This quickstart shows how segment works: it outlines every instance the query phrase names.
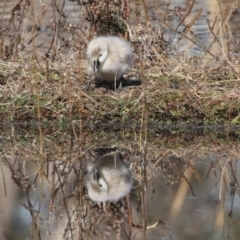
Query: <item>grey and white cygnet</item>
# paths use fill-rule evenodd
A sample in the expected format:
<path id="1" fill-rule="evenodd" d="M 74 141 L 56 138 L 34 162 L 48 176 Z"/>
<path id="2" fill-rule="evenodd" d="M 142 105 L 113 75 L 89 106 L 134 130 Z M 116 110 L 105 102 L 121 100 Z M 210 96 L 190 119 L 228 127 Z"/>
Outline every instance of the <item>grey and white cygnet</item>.
<path id="1" fill-rule="evenodd" d="M 88 193 L 90 199 L 96 202 L 104 202 L 104 203 L 108 201 L 112 202 L 116 202 L 121 199 L 128 194 L 131 190 L 133 184 L 133 180 L 132 173 L 130 169 L 124 161 L 121 155 L 118 153 L 114 155 L 107 155 L 102 157 L 92 166 L 88 167 L 87 172 L 88 170 L 86 181 L 86 185 Z"/>
<path id="2" fill-rule="evenodd" d="M 128 42 L 119 37 L 115 36 L 102 36 L 96 38 L 89 42 L 86 53 L 88 61 L 88 72 L 91 74 L 95 74 L 99 79 L 111 82 L 112 81 L 119 80 L 133 64 L 132 55 L 132 51 L 131 47 Z"/>

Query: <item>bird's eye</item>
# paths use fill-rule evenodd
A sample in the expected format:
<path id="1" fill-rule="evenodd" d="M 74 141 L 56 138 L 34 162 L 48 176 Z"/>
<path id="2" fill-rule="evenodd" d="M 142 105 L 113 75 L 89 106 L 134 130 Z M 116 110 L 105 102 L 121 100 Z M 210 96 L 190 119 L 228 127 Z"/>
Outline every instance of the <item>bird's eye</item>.
<path id="1" fill-rule="evenodd" d="M 99 183 L 99 185 L 102 189 L 102 184 Z"/>
<path id="2" fill-rule="evenodd" d="M 102 55 L 102 53 L 100 53 L 99 56 L 100 58 Z"/>

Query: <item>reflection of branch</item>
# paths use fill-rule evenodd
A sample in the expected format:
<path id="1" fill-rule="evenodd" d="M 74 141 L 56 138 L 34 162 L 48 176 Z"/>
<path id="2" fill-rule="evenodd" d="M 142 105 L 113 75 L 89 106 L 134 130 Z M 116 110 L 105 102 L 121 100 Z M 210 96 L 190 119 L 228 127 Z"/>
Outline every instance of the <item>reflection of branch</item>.
<path id="1" fill-rule="evenodd" d="M 150 225 L 146 226 L 146 229 L 149 229 L 154 228 L 160 225 L 165 225 L 165 223 L 163 221 L 159 220 L 154 223 Z M 136 225 L 132 223 L 132 227 L 139 229 L 143 229 L 143 226 L 141 225 Z"/>
<path id="2" fill-rule="evenodd" d="M 169 216 L 171 219 L 175 218 L 178 212 L 177 210 L 181 209 L 183 205 L 184 199 L 185 199 L 189 188 L 191 189 L 193 196 L 195 196 L 193 192 L 193 190 L 189 182 L 193 173 L 193 171 L 192 167 L 188 167 L 185 172 L 186 173 L 183 173 L 180 171 L 182 178 L 178 187 L 176 195 L 172 204 L 169 212 Z"/>
<path id="3" fill-rule="evenodd" d="M 230 211 L 228 215 L 230 217 L 234 216 L 233 215 L 232 212 L 233 214 L 233 209 L 234 199 L 236 192 L 236 188 L 237 190 L 235 182 L 233 180 L 230 184 L 230 192 L 231 206 Z"/>
<path id="4" fill-rule="evenodd" d="M 22 166 L 20 165 L 16 171 L 14 167 L 14 162 L 13 164 L 9 161 L 7 159 L 6 163 L 12 175 L 12 179 L 15 184 L 24 192 L 26 199 L 27 203 L 24 203 L 20 201 L 20 204 L 27 210 L 28 210 L 31 216 L 32 220 L 32 222 L 36 231 L 37 236 L 38 238 L 37 239 L 41 240 L 40 228 L 38 224 L 38 221 L 40 210 L 41 205 L 40 204 L 38 210 L 36 210 L 30 199 L 30 196 L 32 187 L 28 178 L 23 172 L 22 170 Z"/>
<path id="5" fill-rule="evenodd" d="M 195 197 L 195 194 L 191 185 L 188 179 L 184 174 L 185 173 L 180 172 L 182 177 L 185 179 L 192 193 L 193 197 Z"/>
<path id="6" fill-rule="evenodd" d="M 128 239 L 131 239 L 132 229 L 132 215 L 131 206 L 129 194 L 127 196 L 128 213 L 128 218 L 129 226 L 129 230 Z"/>
<path id="7" fill-rule="evenodd" d="M 231 209 L 228 215 L 228 216 L 232 217 L 233 207 L 234 199 L 237 189 L 237 184 L 238 186 L 237 179 L 237 178 L 232 165 L 232 161 L 229 162 L 231 172 L 231 176 L 233 179 L 230 183 L 230 193 L 231 205 Z"/>
<path id="8" fill-rule="evenodd" d="M 226 187 L 227 185 L 225 177 L 225 171 L 227 168 L 228 163 L 232 160 L 231 159 L 230 156 L 225 163 L 222 169 L 221 169 L 220 165 L 219 167 L 221 171 L 221 175 L 220 182 L 219 187 L 220 185 L 219 190 L 219 200 L 223 199 L 222 198 L 222 194 L 223 196 L 222 191 L 222 190 L 224 187 L 224 183 Z"/>
<path id="9" fill-rule="evenodd" d="M 71 236 L 73 239 L 73 230 L 71 222 L 71 218 L 69 210 L 67 206 L 67 203 L 63 188 L 65 183 L 66 183 L 66 181 L 62 182 L 61 179 L 59 172 L 55 163 L 54 162 L 53 169 L 57 176 L 57 178 L 60 184 L 59 183 L 59 188 L 55 189 L 58 191 L 60 189 L 62 196 L 63 203 L 66 211 L 68 221 L 67 226 L 68 224 L 68 228 L 70 231 Z M 54 198 L 55 197 L 51 198 L 54 199 Z M 55 192 L 56 194 L 56 191 Z"/>
<path id="10" fill-rule="evenodd" d="M 231 173 L 233 178 L 233 182 L 236 186 L 237 185 L 237 181 L 236 172 L 235 174 L 234 169 L 232 165 L 232 161 L 229 162 Z M 235 169 L 236 169 L 236 168 L 235 167 Z"/>

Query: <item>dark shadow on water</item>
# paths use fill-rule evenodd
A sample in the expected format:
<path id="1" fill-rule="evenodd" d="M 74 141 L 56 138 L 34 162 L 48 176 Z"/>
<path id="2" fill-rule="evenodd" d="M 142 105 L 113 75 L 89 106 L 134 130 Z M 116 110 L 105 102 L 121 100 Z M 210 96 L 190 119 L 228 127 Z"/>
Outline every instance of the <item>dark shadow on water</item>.
<path id="1" fill-rule="evenodd" d="M 76 124 L 77 126 L 81 120 L 82 128 L 99 129 L 105 130 L 130 128 L 131 129 L 141 129 L 141 123 L 137 123 L 133 121 L 127 121 L 123 123 L 122 122 L 106 123 L 89 123 L 89 121 L 83 121 L 80 119 L 76 119 L 71 121 L 65 118 L 63 120 L 55 121 L 36 121 L 32 120 L 28 121 L 0 121 L 0 127 L 8 126 L 23 127 L 28 127 L 35 128 L 40 126 L 45 128 L 58 127 L 69 127 Z M 224 132 L 236 132 L 240 131 L 240 125 L 232 126 L 228 126 L 220 124 L 218 125 L 197 125 L 186 123 L 179 124 L 177 123 L 173 124 L 157 123 L 147 123 L 147 129 L 156 131 L 159 130 L 172 130 L 187 131 L 185 132 L 191 131 L 195 132 L 199 130 L 208 131 L 206 130 L 212 131 L 219 132 L 217 131 Z"/>
<path id="2" fill-rule="evenodd" d="M 70 129 L 74 128 L 79 130 L 79 126 L 81 126 L 80 131 L 106 131 L 106 134 L 115 131 L 119 132 L 124 131 L 141 131 L 142 127 L 141 123 L 132 121 L 108 123 L 95 122 L 78 120 L 78 119 L 71 121 L 65 118 L 66 119 L 55 121 L 24 121 L 0 122 L 0 127 L 4 129 L 2 130 L 8 132 L 12 126 L 16 131 L 21 130 L 21 132 L 30 130 L 38 131 L 40 126 L 44 131 L 47 131 L 48 133 L 52 132 L 65 131 L 73 131 Z M 178 124 L 179 123 L 167 124 L 163 122 L 161 123 L 148 123 L 146 126 L 148 130 L 148 136 L 153 138 L 157 134 L 162 137 L 165 136 L 167 137 L 172 135 L 174 136 L 183 137 L 185 141 L 198 136 L 204 136 L 211 135 L 218 139 L 227 140 L 231 140 L 231 141 L 240 139 L 240 126 L 213 125 L 196 125 L 188 123 L 184 123 Z"/>

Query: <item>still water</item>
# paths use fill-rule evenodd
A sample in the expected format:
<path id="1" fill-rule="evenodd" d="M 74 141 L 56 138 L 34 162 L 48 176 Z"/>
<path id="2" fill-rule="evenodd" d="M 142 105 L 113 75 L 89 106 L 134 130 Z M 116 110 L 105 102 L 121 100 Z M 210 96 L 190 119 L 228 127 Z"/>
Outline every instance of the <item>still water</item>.
<path id="1" fill-rule="evenodd" d="M 79 235 L 84 239 L 118 239 L 129 239 L 140 239 L 144 239 L 143 227 L 145 220 L 147 229 L 145 235 L 145 239 L 238 239 L 239 233 L 240 210 L 239 189 L 237 185 L 240 177 L 238 173 L 240 168 L 239 159 L 240 151 L 237 139 L 230 139 L 225 144 L 223 138 L 211 138 L 207 135 L 193 135 L 188 131 L 167 135 L 159 130 L 157 134 L 149 130 L 147 148 L 145 148 L 141 132 L 135 129 L 125 129 L 106 132 L 102 130 L 80 129 L 76 126 L 56 128 L 41 129 L 45 134 L 41 137 L 36 127 L 30 128 L 13 126 L 6 126 L 5 131 L 1 136 L 1 228 L 2 239 L 62 239 L 79 239 Z M 122 203 L 125 210 L 112 210 L 112 206 L 107 206 L 107 210 L 89 200 L 83 188 L 82 178 L 84 174 L 84 166 L 92 160 L 88 153 L 93 156 L 105 154 L 117 150 L 121 151 L 125 160 L 131 167 L 135 180 L 134 187 L 130 195 L 130 205 L 132 219 L 128 220 L 129 212 L 126 202 Z M 146 161 L 146 183 L 144 179 L 144 161 Z M 192 135 L 191 140 L 183 140 Z"/>
<path id="2" fill-rule="evenodd" d="M 225 131 L 217 136 L 189 133 L 187 130 L 166 135 L 163 131 L 149 130 L 147 137 L 137 128 L 111 130 L 86 128 L 82 129 L 80 123 L 76 125 L 64 126 L 60 124 L 49 127 L 41 126 L 5 125 L 0 136 L 0 238 L 12 240 L 19 239 L 93 239 L 207 239 L 238 239 L 239 233 L 240 210 L 239 189 L 239 160 L 240 152 L 238 135 L 231 139 Z M 121 151 L 126 161 L 131 167 L 135 180 L 134 188 L 130 196 L 130 207 L 128 208 L 125 201 L 122 207 L 114 211 L 108 206 L 109 214 L 100 206 L 91 202 L 85 193 L 83 184 L 84 168 L 89 161 L 93 161 L 89 156 L 89 151 L 95 160 L 100 154 Z M 187 41 L 185 37 L 181 39 L 178 33 L 172 35 L 167 31 L 167 37 L 175 36 L 173 41 L 180 52 L 191 52 L 191 54 L 202 54 L 213 40 L 207 21 L 212 25 L 216 16 L 218 31 L 224 31 L 225 10 L 235 6 L 235 15 L 229 14 L 228 33 L 236 42 L 238 38 L 238 18 L 237 5 L 233 2 L 226 3 L 213 1 L 196 1 L 191 12 L 179 27 L 180 32 L 190 24 L 191 28 L 187 33 L 194 41 Z M 41 19 L 37 25 L 36 45 L 39 46 L 38 51 L 42 54 L 46 52 L 52 39 L 51 22 L 52 14 L 50 6 L 40 4 L 40 1 L 34 1 L 36 12 L 35 19 Z M 169 22 L 175 29 L 178 25 L 177 14 L 184 16 L 193 2 L 180 0 L 171 2 L 163 1 L 146 1 L 149 16 L 153 25 L 158 26 L 162 10 L 167 7 L 173 8 L 174 18 Z M 81 24 L 79 21 L 81 9 L 76 3 L 67 1 L 64 9 L 70 25 Z M 3 13 L 1 17 L 2 22 L 8 21 L 11 16 L 11 10 L 17 1 L 4 1 L 0 2 Z M 26 42 L 32 40 L 29 31 L 31 24 L 26 16 L 23 30 Z M 25 45 L 26 55 L 31 50 L 31 46 Z M 135 11 L 136 5 L 131 3 L 131 12 Z M 144 10 L 141 6 L 140 12 L 144 19 Z M 137 19 L 130 17 L 133 24 Z M 45 8 L 48 9 L 45 14 L 41 15 Z M 237 52 L 237 48 L 232 50 Z"/>
<path id="3" fill-rule="evenodd" d="M 238 7 L 239 3 L 236 1 L 221 1 L 213 0 L 209 1 L 205 0 L 198 0 L 194 1 L 182 0 L 169 1 L 159 0 L 147 0 L 146 5 L 148 16 L 140 1 L 130 1 L 130 11 L 129 22 L 131 23 L 130 27 L 131 31 L 133 26 L 149 19 L 153 25 L 160 29 L 160 31 L 164 31 L 164 37 L 168 40 L 171 38 L 179 52 L 189 53 L 192 55 L 198 55 L 206 51 L 207 49 L 218 53 L 222 48 L 231 49 L 235 52 L 239 50 L 239 22 L 240 20 Z M 68 30 L 66 26 L 61 26 L 62 20 L 57 14 L 53 16 L 52 12 L 56 10 L 51 6 L 50 1 L 34 1 L 34 16 L 35 28 L 34 43 L 40 54 L 46 53 L 53 38 L 53 30 L 51 24 L 53 22 L 54 16 L 59 22 L 59 28 L 58 33 L 66 40 L 70 37 L 63 33 Z M 74 29 L 83 28 L 79 34 L 86 35 L 85 28 L 83 21 L 78 21 L 81 19 L 83 7 L 77 4 L 77 1 L 64 1 L 60 0 L 56 2 L 56 6 L 64 11 L 64 18 L 68 26 Z M 23 33 L 22 38 L 24 57 L 32 51 L 32 42 L 33 36 L 31 30 L 33 26 L 31 14 L 26 14 L 20 30 Z M 8 1 L 0 0 L 1 22 L 1 27 L 10 20 L 13 13 L 12 10 L 16 5 L 17 1 Z M 222 41 L 217 44 L 214 36 L 220 36 Z M 59 38 L 59 42 L 56 42 L 56 47 L 60 48 L 61 42 Z M 169 16 L 165 16 L 166 10 L 170 13 Z M 18 30 L 13 35 L 17 38 Z M 167 24 L 163 30 L 162 23 Z M 7 39 L 3 39 L 7 43 Z M 182 32 L 185 34 L 178 34 Z"/>

